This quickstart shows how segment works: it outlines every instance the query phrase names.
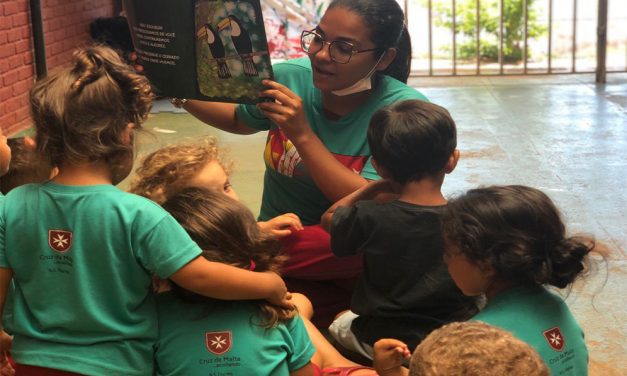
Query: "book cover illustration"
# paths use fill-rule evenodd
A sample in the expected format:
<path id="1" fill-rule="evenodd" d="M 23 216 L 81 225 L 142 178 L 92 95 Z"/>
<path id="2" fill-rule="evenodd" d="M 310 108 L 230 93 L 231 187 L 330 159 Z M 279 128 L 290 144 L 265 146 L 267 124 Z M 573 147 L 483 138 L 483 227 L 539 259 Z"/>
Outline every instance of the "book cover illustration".
<path id="1" fill-rule="evenodd" d="M 196 60 L 198 88 L 203 96 L 229 101 L 228 98 L 234 98 L 241 103 L 257 103 L 262 79 L 273 79 L 272 70 L 259 0 L 197 0 L 195 10 L 196 42 Z"/>

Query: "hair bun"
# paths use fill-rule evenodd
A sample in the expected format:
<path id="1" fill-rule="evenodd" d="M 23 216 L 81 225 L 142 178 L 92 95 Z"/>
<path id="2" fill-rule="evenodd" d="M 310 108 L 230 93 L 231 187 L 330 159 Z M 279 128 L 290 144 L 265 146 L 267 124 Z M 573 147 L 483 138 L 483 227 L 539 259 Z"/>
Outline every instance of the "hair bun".
<path id="1" fill-rule="evenodd" d="M 594 241 L 573 237 L 565 238 L 555 247 L 554 251 L 550 252 L 549 257 L 552 267 L 552 272 L 547 282 L 549 284 L 560 288 L 564 288 L 574 281 L 586 268 L 586 256 L 595 248 Z"/>
<path id="2" fill-rule="evenodd" d="M 95 81 L 102 76 L 104 72 L 103 67 L 104 63 L 100 55 L 96 54 L 93 49 L 89 48 L 84 49 L 80 49 L 74 52 L 73 56 L 74 66 L 73 70 L 78 76 L 72 85 L 72 89 L 79 91 L 83 89 L 88 84 Z"/>

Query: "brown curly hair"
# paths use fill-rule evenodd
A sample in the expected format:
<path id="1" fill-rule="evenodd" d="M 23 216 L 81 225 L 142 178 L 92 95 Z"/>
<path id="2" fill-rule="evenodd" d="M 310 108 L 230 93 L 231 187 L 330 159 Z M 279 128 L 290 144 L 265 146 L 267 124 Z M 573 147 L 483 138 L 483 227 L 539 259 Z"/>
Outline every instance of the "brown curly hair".
<path id="1" fill-rule="evenodd" d="M 473 264 L 490 266 L 503 280 L 521 284 L 550 285 L 560 288 L 564 288 L 589 269 L 589 253 L 595 249 L 595 242 L 591 237 L 570 237 L 566 235 L 564 223 L 557 208 L 548 196 L 538 189 L 517 185 L 510 186 L 496 186 L 474 189 L 455 199 L 450 200 L 441 217 L 443 232 L 446 243 L 455 245 Z"/>
<path id="2" fill-rule="evenodd" d="M 129 66 L 124 64 L 116 52 L 106 46 L 91 46 L 74 51 L 71 68 L 62 69 L 35 83 L 30 92 L 30 101 L 32 114 L 36 129 L 36 142 L 39 152 L 55 166 L 60 166 L 62 161 L 74 163 L 108 160 L 121 156 L 132 155 L 133 145 L 121 138 L 129 123 L 134 123 L 134 129 L 140 129 L 150 110 L 153 98 L 151 87 L 146 77 L 138 74 Z"/>
<path id="3" fill-rule="evenodd" d="M 188 181 L 194 177 L 205 165 L 213 161 L 217 162 L 225 171 L 228 176 L 231 171 L 231 163 L 225 163 L 223 159 L 223 153 L 219 148 L 215 137 L 208 136 L 199 141 L 169 145 L 151 153 L 142 159 L 129 188 L 129 192 L 148 198 L 157 203 L 161 204 L 186 186 Z"/>
<path id="4" fill-rule="evenodd" d="M 203 251 L 203 256 L 211 261 L 224 263 L 258 272 L 271 271 L 278 273 L 286 257 L 280 253 L 280 243 L 264 234 L 259 228 L 252 212 L 243 204 L 219 192 L 208 188 L 188 187 L 171 196 L 162 206 L 176 219 Z M 269 304 L 265 301 L 258 301 L 262 320 L 258 324 L 269 329 L 280 322 L 293 318 L 296 311 L 283 309 Z M 189 301 L 205 302 L 211 299 L 187 291 L 173 283 L 175 293 L 180 297 Z"/>
<path id="5" fill-rule="evenodd" d="M 445 325 L 434 331 L 421 342 L 412 355 L 409 376 L 446 376 L 451 375 L 484 376 L 519 375 L 532 376 L 550 376 L 549 370 L 538 353 L 528 344 L 516 338 L 506 331 L 481 322 L 456 322 Z"/>

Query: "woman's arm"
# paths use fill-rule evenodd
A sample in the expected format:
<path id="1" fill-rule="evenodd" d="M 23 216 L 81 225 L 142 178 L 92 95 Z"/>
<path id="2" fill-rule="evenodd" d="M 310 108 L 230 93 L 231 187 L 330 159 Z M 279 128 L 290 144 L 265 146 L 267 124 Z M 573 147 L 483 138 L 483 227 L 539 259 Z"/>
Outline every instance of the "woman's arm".
<path id="1" fill-rule="evenodd" d="M 340 163 L 329 151 L 319 138 L 314 134 L 308 123 L 301 98 L 285 86 L 273 81 L 265 80 L 264 84 L 269 88 L 262 92 L 259 96 L 274 98 L 276 102 L 262 102 L 257 105 L 264 115 L 276 123 L 295 146 L 302 160 L 318 188 L 330 201 L 334 202 L 354 191 L 367 183 L 367 180 Z"/>
<path id="2" fill-rule="evenodd" d="M 209 102 L 194 100 L 189 100 L 181 106 L 190 114 L 207 124 L 214 127 L 230 133 L 246 135 L 258 132 L 259 131 L 250 127 L 238 120 L 235 111 L 236 105 L 231 103 Z"/>

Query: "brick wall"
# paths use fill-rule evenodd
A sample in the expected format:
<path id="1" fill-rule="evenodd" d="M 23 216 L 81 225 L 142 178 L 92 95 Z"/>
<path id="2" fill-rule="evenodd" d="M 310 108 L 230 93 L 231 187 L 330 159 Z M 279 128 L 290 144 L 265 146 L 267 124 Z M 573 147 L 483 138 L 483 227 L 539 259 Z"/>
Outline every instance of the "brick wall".
<path id="1" fill-rule="evenodd" d="M 28 104 L 28 91 L 35 79 L 34 55 L 30 21 L 29 0 L 1 0 L 0 5 L 0 124 L 5 134 L 9 135 L 31 126 Z M 71 57 L 71 51 L 78 46 L 89 44 L 89 23 L 97 17 L 108 17 L 113 15 L 115 0 L 41 0 L 42 14 L 44 21 L 44 37 L 48 71 L 68 62 Z"/>

